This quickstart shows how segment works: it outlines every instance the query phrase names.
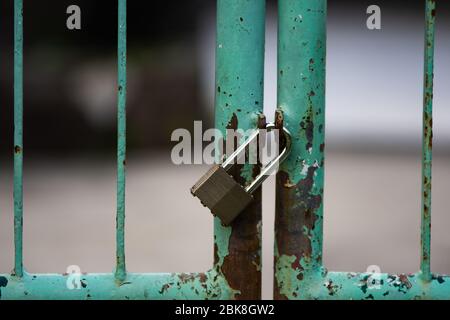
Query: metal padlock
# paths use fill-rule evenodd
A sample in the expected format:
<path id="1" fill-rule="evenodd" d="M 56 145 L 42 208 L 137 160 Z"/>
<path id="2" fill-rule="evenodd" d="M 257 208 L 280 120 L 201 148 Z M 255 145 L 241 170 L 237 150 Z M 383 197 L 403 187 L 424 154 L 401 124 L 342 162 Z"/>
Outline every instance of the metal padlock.
<path id="1" fill-rule="evenodd" d="M 272 172 L 279 163 L 285 160 L 289 153 L 291 148 L 291 136 L 288 130 L 283 127 L 283 133 L 285 141 L 285 146 L 282 152 L 278 156 L 262 169 L 260 173 L 250 185 L 245 187 L 238 183 L 228 172 L 234 164 L 234 162 L 250 143 L 259 136 L 259 130 L 257 130 L 221 165 L 215 165 L 190 189 L 193 196 L 198 197 L 204 206 L 208 207 L 215 216 L 219 217 L 224 225 L 229 225 L 253 200 L 252 194 L 264 181 Z M 270 131 L 276 128 L 274 124 L 268 124 L 265 130 Z"/>

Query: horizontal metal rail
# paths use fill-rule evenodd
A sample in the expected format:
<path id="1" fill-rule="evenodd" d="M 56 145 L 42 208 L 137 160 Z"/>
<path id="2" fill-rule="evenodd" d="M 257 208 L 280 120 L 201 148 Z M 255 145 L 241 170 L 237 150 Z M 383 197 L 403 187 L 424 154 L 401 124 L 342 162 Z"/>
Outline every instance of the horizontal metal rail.
<path id="1" fill-rule="evenodd" d="M 0 289 L 0 300 L 84 300 L 88 299 L 99 300 L 148 300 L 199 299 L 220 300 L 235 299 L 236 294 L 235 290 L 231 289 L 223 275 L 213 270 L 205 273 L 193 273 L 185 274 L 181 273 L 169 274 L 140 274 L 128 273 L 125 282 L 117 283 L 115 275 L 110 273 L 100 274 L 82 274 L 81 279 L 81 290 L 71 290 L 66 287 L 71 275 L 67 274 L 24 274 L 22 278 L 9 275 L 0 275 L 0 283 L 5 284 Z"/>

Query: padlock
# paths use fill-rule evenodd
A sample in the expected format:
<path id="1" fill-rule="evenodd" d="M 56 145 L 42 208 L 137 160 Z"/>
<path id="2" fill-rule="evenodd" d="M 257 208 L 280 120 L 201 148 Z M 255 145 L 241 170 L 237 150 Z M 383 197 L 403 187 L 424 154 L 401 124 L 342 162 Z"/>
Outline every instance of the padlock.
<path id="1" fill-rule="evenodd" d="M 252 194 L 264 181 L 282 161 L 284 161 L 289 154 L 291 147 L 291 136 L 288 130 L 283 128 L 282 132 L 284 137 L 285 146 L 282 152 L 266 166 L 262 169 L 260 173 L 249 186 L 245 187 L 238 183 L 228 172 L 233 167 L 234 162 L 250 143 L 259 136 L 259 130 L 257 130 L 221 165 L 214 165 L 191 189 L 192 195 L 199 198 L 203 205 L 209 208 L 213 214 L 218 217 L 224 225 L 229 225 L 253 200 Z M 265 130 L 270 131 L 276 128 L 274 124 L 268 124 Z"/>

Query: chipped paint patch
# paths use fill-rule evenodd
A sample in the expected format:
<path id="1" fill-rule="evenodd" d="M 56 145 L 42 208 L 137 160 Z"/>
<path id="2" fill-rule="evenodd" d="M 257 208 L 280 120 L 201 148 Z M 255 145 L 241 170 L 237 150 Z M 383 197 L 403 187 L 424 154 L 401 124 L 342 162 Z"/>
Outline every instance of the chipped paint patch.
<path id="1" fill-rule="evenodd" d="M 8 279 L 6 277 L 0 276 L 0 299 L 2 298 L 2 289 L 1 289 L 2 287 L 6 287 L 8 283 Z"/>
<path id="2" fill-rule="evenodd" d="M 276 261 L 275 268 L 275 274 L 276 284 L 279 288 L 279 294 L 289 299 L 296 299 L 295 292 L 297 288 L 296 278 L 300 275 L 301 271 L 297 269 L 295 270 L 292 269 L 292 265 L 297 261 L 297 257 L 293 255 L 290 256 L 284 255 L 278 257 Z"/>

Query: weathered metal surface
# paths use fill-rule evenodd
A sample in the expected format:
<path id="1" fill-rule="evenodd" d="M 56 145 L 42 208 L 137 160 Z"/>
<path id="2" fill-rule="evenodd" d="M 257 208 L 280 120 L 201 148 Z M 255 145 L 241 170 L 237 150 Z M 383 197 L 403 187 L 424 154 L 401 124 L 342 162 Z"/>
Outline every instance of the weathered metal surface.
<path id="1" fill-rule="evenodd" d="M 14 186 L 13 190 L 14 204 L 14 232 L 15 254 L 14 274 L 18 277 L 23 277 L 23 0 L 15 0 L 14 3 Z"/>
<path id="2" fill-rule="evenodd" d="M 298 280 L 302 273 L 301 271 L 290 275 L 294 281 L 290 287 L 283 287 L 285 296 L 290 299 L 310 299 L 333 300 L 350 300 L 354 299 L 363 300 L 418 300 L 439 299 L 446 300 L 450 299 L 450 277 L 446 276 L 433 276 L 430 282 L 423 280 L 420 274 L 383 274 L 340 272 L 327 272 L 324 268 L 321 273 L 313 274 L 309 274 L 302 280 Z"/>
<path id="3" fill-rule="evenodd" d="M 255 129 L 258 125 L 262 125 L 260 118 L 262 113 L 263 99 L 265 20 L 265 0 L 218 0 L 217 5 L 216 81 L 216 128 L 222 131 L 225 137 L 226 129 Z M 261 295 L 261 188 L 253 193 L 254 200 L 236 219 L 231 226 L 223 226 L 217 217 L 214 222 L 215 236 L 215 268 L 219 274 L 223 275 L 229 285 L 235 292 L 234 299 L 259 299 Z M 242 186 L 251 181 L 258 173 L 256 166 L 242 165 L 235 165 L 230 172 Z M 242 143 L 246 137 L 242 137 Z"/>
<path id="4" fill-rule="evenodd" d="M 118 3 L 118 89 L 117 134 L 117 198 L 116 227 L 116 267 L 115 276 L 118 281 L 124 281 L 126 277 L 125 250 L 125 204 L 126 150 L 126 103 L 127 81 L 127 44 L 126 40 L 127 32 L 127 15 L 126 10 L 127 0 L 119 0 Z"/>
<path id="5" fill-rule="evenodd" d="M 279 0 L 279 45 L 278 106 L 277 121 L 279 126 L 285 125 L 293 134 L 293 150 L 290 157 L 283 164 L 277 178 L 276 235 L 275 254 L 275 282 L 274 295 L 275 299 L 450 299 L 450 277 L 432 274 L 430 268 L 431 166 L 432 131 L 433 62 L 435 11 L 435 1 L 426 0 L 426 22 L 424 102 L 422 222 L 421 271 L 414 274 L 384 274 L 341 272 L 330 272 L 322 266 L 323 217 L 324 123 L 326 12 L 326 1 L 308 0 L 303 1 L 287 0 Z"/>
<path id="6" fill-rule="evenodd" d="M 278 104 L 277 123 L 283 122 L 292 135 L 292 150 L 290 155 L 281 166 L 277 178 L 275 230 L 275 266 L 274 299 L 300 298 L 301 285 L 320 277 L 322 265 L 323 185 L 324 158 L 325 88 L 326 13 L 326 0 L 307 0 L 303 1 L 287 0 L 279 0 L 278 74 Z M 308 289 L 302 288 L 306 294 Z"/>
<path id="7" fill-rule="evenodd" d="M 426 0 L 425 46 L 424 69 L 423 125 L 422 170 L 422 209 L 421 232 L 421 260 L 420 269 L 423 277 L 427 280 L 431 279 L 430 261 L 431 219 L 431 199 L 432 165 L 432 152 L 433 130 L 432 112 L 433 100 L 434 56 L 435 13 L 436 5 L 434 0 Z"/>

